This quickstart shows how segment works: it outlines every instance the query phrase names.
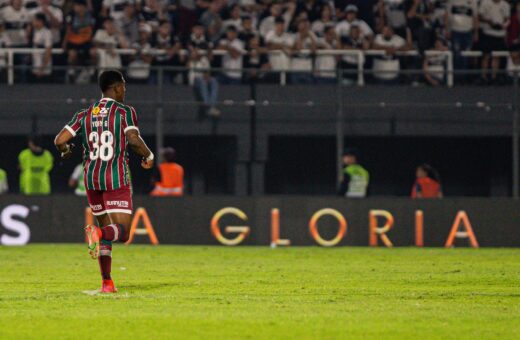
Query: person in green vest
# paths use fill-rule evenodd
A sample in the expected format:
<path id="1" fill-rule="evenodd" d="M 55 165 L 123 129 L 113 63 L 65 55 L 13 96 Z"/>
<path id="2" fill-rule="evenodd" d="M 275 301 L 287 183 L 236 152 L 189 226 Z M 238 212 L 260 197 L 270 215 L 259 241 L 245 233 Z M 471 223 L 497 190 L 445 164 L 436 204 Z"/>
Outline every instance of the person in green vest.
<path id="1" fill-rule="evenodd" d="M 76 166 L 69 180 L 69 187 L 74 188 L 74 193 L 78 196 L 86 196 L 86 190 L 84 180 L 84 167 L 82 163 Z"/>
<path id="2" fill-rule="evenodd" d="M 7 175 L 6 171 L 0 168 L 0 194 L 4 194 L 8 192 L 8 186 Z"/>
<path id="3" fill-rule="evenodd" d="M 53 155 L 42 147 L 41 139 L 36 136 L 30 136 L 28 143 L 28 148 L 21 152 L 18 157 L 19 163 L 19 167 L 21 171 L 20 180 L 20 193 L 27 195 L 47 195 L 51 193 L 51 186 L 49 174 L 53 167 Z"/>
<path id="4" fill-rule="evenodd" d="M 370 180 L 369 173 L 363 166 L 358 163 L 359 151 L 354 148 L 347 148 L 343 154 L 343 162 L 345 166 L 342 175 L 342 177 L 338 194 L 340 196 L 351 198 L 363 198 L 367 196 L 369 183 Z"/>

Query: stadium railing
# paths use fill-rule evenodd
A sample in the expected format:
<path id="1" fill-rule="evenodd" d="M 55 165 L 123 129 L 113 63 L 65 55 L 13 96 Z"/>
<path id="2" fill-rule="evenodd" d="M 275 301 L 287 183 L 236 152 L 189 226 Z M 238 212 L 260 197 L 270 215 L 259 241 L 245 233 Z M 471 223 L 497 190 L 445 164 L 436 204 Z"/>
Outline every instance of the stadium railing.
<path id="1" fill-rule="evenodd" d="M 384 56 L 386 51 L 380 50 L 328 50 L 322 49 L 312 53 L 315 56 L 347 56 L 354 57 L 357 62 L 357 86 L 365 86 L 365 61 L 366 57 L 371 57 Z M 29 55 L 35 53 L 43 53 L 45 50 L 41 48 L 0 48 L 0 59 L 3 55 L 6 60 L 7 80 L 7 85 L 13 85 L 15 81 L 15 55 Z M 451 88 L 454 84 L 454 80 L 453 51 L 448 51 L 429 50 L 424 52 L 425 56 L 441 55 L 445 57 L 446 79 L 446 85 Z M 419 57 L 422 55 L 414 49 L 410 51 L 402 51 L 396 52 L 396 56 L 403 57 Z M 272 70 L 280 73 L 280 85 L 287 85 L 287 73 L 292 71 L 289 69 L 281 69 L 279 70 Z M 135 49 L 116 49 L 115 52 L 120 55 L 136 55 L 139 51 Z M 481 57 L 483 52 L 477 51 L 465 51 L 460 54 L 467 58 Z M 497 57 L 506 58 L 510 55 L 508 51 L 496 51 L 491 54 Z M 163 50 L 153 49 L 148 53 L 154 55 L 161 55 L 167 53 Z M 65 51 L 60 48 L 54 48 L 51 50 L 53 55 L 62 55 Z M 227 51 L 215 49 L 212 53 L 218 56 L 226 55 Z M 285 53 L 282 51 L 269 51 L 268 54 Z M 301 53 L 311 53 L 309 50 L 302 50 Z M 187 55 L 187 49 L 180 52 Z"/>

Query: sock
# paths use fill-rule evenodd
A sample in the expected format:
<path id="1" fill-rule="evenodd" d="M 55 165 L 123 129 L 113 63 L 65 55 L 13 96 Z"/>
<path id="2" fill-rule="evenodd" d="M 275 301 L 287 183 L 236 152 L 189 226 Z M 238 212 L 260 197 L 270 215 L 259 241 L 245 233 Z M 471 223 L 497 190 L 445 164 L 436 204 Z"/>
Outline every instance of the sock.
<path id="1" fill-rule="evenodd" d="M 101 273 L 103 280 L 111 280 L 111 274 L 112 252 L 112 242 L 104 240 L 102 240 L 100 246 L 100 253 L 98 259 L 99 264 Z"/>
<path id="2" fill-rule="evenodd" d="M 122 225 L 116 224 L 110 224 L 110 225 L 100 228 L 101 232 L 101 239 L 104 240 L 112 242 L 115 241 L 124 240 L 125 238 L 124 236 L 125 230 Z"/>

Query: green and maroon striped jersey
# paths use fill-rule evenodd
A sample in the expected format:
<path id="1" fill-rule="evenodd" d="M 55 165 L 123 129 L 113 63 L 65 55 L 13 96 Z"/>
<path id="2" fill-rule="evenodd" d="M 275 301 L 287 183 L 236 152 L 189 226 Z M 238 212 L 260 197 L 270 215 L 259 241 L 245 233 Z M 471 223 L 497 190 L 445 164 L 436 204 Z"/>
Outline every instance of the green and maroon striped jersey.
<path id="1" fill-rule="evenodd" d="M 76 112 L 73 118 L 65 127 L 73 136 L 81 135 L 83 150 L 84 179 L 86 188 L 90 190 L 115 190 L 130 184 L 128 163 L 126 131 L 133 129 L 138 129 L 136 112 L 133 107 L 120 103 L 110 98 L 103 98 L 86 109 Z"/>

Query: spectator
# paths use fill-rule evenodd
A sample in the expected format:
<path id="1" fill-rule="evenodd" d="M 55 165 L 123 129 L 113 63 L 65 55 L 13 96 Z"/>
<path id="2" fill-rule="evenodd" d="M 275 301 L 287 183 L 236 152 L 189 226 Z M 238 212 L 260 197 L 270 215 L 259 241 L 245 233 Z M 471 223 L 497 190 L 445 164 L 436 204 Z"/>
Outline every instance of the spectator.
<path id="1" fill-rule="evenodd" d="M 316 77 L 316 82 L 319 84 L 334 84 L 336 81 L 337 55 L 321 55 L 321 54 L 316 57 L 315 63 Z M 338 40 L 336 35 L 334 26 L 330 25 L 325 28 L 325 33 L 323 38 L 318 38 L 317 45 L 318 49 L 329 50 L 334 50 L 338 49 L 340 44 Z"/>
<path id="2" fill-rule="evenodd" d="M 243 42 L 246 47 L 253 37 L 257 37 L 259 35 L 254 26 L 252 18 L 249 16 L 244 16 L 242 19 L 242 28 L 240 32 L 239 33 L 238 38 Z"/>
<path id="3" fill-rule="evenodd" d="M 149 24 L 152 28 L 155 33 L 158 29 L 159 26 L 164 19 L 165 21 L 163 12 L 158 0 L 143 0 L 140 10 L 140 21 Z"/>
<path id="4" fill-rule="evenodd" d="M 411 198 L 443 198 L 441 187 L 440 177 L 438 173 L 434 168 L 427 164 L 423 164 L 416 168 L 416 181 L 412 189 Z"/>
<path id="5" fill-rule="evenodd" d="M 227 31 L 227 27 L 234 26 L 237 31 L 241 31 L 242 29 L 242 23 L 240 7 L 236 4 L 235 4 L 230 7 L 229 11 L 230 15 L 229 19 L 225 20 L 224 19 L 223 26 L 224 31 Z"/>
<path id="6" fill-rule="evenodd" d="M 150 74 L 150 67 L 153 60 L 153 57 L 151 53 L 152 48 L 151 45 L 151 40 L 152 30 L 151 26 L 145 23 L 141 23 L 139 30 L 139 40 L 130 46 L 136 50 L 136 55 L 132 59 L 128 65 L 128 78 L 138 82 L 144 83 L 147 82 Z"/>
<path id="7" fill-rule="evenodd" d="M 8 186 L 8 182 L 7 175 L 6 171 L 1 168 L 0 169 L 0 194 L 4 194 L 8 193 L 9 189 Z"/>
<path id="8" fill-rule="evenodd" d="M 52 74 L 52 50 L 53 40 L 52 33 L 46 26 L 46 17 L 43 13 L 39 13 L 34 16 L 32 27 L 33 25 L 32 46 L 33 48 L 44 49 L 44 52 L 32 52 L 32 72 L 36 81 L 46 80 Z"/>
<path id="9" fill-rule="evenodd" d="M 514 43 L 510 48 L 510 55 L 508 59 L 506 69 L 507 67 L 507 73 L 509 77 L 513 79 L 515 78 L 519 78 L 520 76 L 520 43 Z"/>
<path id="10" fill-rule="evenodd" d="M 406 0 L 379 0 L 378 7 L 379 17 L 381 28 L 384 24 L 390 26 L 395 34 L 407 40 L 408 33 L 405 6 Z"/>
<path id="11" fill-rule="evenodd" d="M 408 0 L 405 4 L 407 19 L 407 25 L 412 34 L 412 38 L 420 52 L 422 53 L 433 45 L 432 36 L 433 32 L 431 19 L 432 15 L 432 9 L 430 0 Z"/>
<path id="12" fill-rule="evenodd" d="M 344 168 L 338 194 L 341 196 L 351 198 L 365 198 L 368 193 L 368 188 L 370 179 L 368 171 L 363 166 L 358 163 L 359 153 L 357 149 L 353 148 L 347 148 L 343 154 L 343 158 Z"/>
<path id="13" fill-rule="evenodd" d="M 318 37 L 324 37 L 326 27 L 333 25 L 334 23 L 332 19 L 332 10 L 330 6 L 326 4 L 327 5 L 322 6 L 320 19 L 315 20 L 312 24 L 311 29 L 314 34 Z"/>
<path id="14" fill-rule="evenodd" d="M 220 38 L 222 31 L 222 20 L 220 16 L 221 5 L 220 1 L 212 1 L 207 9 L 200 18 L 200 22 L 202 23 L 205 28 L 208 35 L 209 40 L 214 43 Z"/>
<path id="15" fill-rule="evenodd" d="M 79 163 L 75 168 L 69 179 L 68 183 L 69 187 L 73 188 L 74 190 L 75 195 L 80 196 L 86 196 L 86 189 L 84 181 L 84 169 L 83 164 Z"/>
<path id="16" fill-rule="evenodd" d="M 434 86 L 438 86 L 444 82 L 445 74 L 445 64 L 446 58 L 444 55 L 436 54 L 434 55 L 425 55 L 423 63 L 423 70 L 425 78 L 428 84 Z M 433 51 L 443 52 L 449 50 L 441 38 L 437 38 L 435 42 Z"/>
<path id="17" fill-rule="evenodd" d="M 352 25 L 350 31 L 350 35 L 341 39 L 341 48 L 345 50 L 366 50 L 370 47 L 370 43 L 361 33 L 361 28 L 357 25 Z M 364 58 L 360 61 L 357 56 L 348 55 L 344 55 L 341 60 L 340 65 L 341 70 L 347 72 L 343 72 L 342 77 L 344 83 L 348 85 L 354 84 L 358 77 L 357 73 L 358 67 L 358 63 L 360 62 L 364 64 Z"/>
<path id="18" fill-rule="evenodd" d="M 284 71 L 288 69 L 289 63 L 289 59 L 288 57 L 291 53 L 291 47 L 293 44 L 293 39 L 289 34 L 285 32 L 285 21 L 281 18 L 277 18 L 275 22 L 274 30 L 270 31 L 265 37 L 265 41 L 269 50 L 272 51 L 269 55 L 269 61 L 271 66 L 273 70 L 278 71 Z"/>
<path id="19" fill-rule="evenodd" d="M 126 3 L 125 8 L 124 6 L 123 16 L 115 21 L 116 27 L 124 36 L 129 45 L 135 44 L 139 39 L 139 20 L 136 11 L 135 5 L 132 3 Z"/>
<path id="20" fill-rule="evenodd" d="M 482 0 L 479 10 L 481 24 L 482 28 L 481 47 L 484 54 L 483 56 L 481 65 L 482 69 L 482 77 L 481 82 L 486 83 L 489 81 L 494 82 L 497 80 L 497 75 L 500 64 L 500 58 L 491 56 L 492 51 L 501 51 L 506 50 L 506 30 L 510 22 L 510 6 L 505 0 Z M 490 62 L 492 70 L 491 79 L 488 79 L 488 70 Z"/>
<path id="21" fill-rule="evenodd" d="M 400 68 L 400 62 L 395 55 L 397 51 L 406 51 L 410 49 L 409 45 L 401 36 L 394 34 L 392 27 L 385 25 L 382 30 L 382 33 L 377 35 L 375 39 L 374 38 L 373 48 L 377 50 L 381 50 L 385 51 L 385 55 L 377 58 L 375 58 L 373 65 L 374 77 L 381 83 L 396 83 L 398 80 Z"/>
<path id="22" fill-rule="evenodd" d="M 48 26 L 52 33 L 53 46 L 58 47 L 61 41 L 61 34 L 63 23 L 63 12 L 60 7 L 53 6 L 51 0 L 38 0 L 38 6 L 28 12 L 33 18 L 36 14 L 41 13 L 45 16 Z"/>
<path id="23" fill-rule="evenodd" d="M 134 3 L 134 0 L 102 0 L 102 8 L 101 15 L 104 19 L 109 17 L 115 20 L 115 21 L 119 21 L 124 15 L 124 11 L 126 3 Z"/>
<path id="24" fill-rule="evenodd" d="M 260 80 L 267 78 L 266 72 L 271 69 L 267 55 L 268 51 L 266 47 L 261 46 L 259 36 L 253 36 L 248 43 L 246 48 L 247 50 L 247 54 L 244 58 L 244 65 L 247 70 L 246 76 L 247 75 L 246 79 L 248 82 Z"/>
<path id="25" fill-rule="evenodd" d="M 294 15 L 296 7 L 294 3 L 290 2 L 283 5 L 279 3 L 273 3 L 270 7 L 270 15 L 262 20 L 260 24 L 259 29 L 260 35 L 266 39 L 268 34 L 272 31 L 274 31 L 277 23 L 283 23 L 284 27 L 284 31 L 287 30 Z M 282 19 L 282 21 L 279 20 Z"/>
<path id="26" fill-rule="evenodd" d="M 349 36 L 351 26 L 355 25 L 359 27 L 361 31 L 361 35 L 365 38 L 371 41 L 373 36 L 373 30 L 369 27 L 367 23 L 361 20 L 357 19 L 358 8 L 354 5 L 348 5 L 345 9 L 345 16 L 344 20 L 337 24 L 336 29 L 337 36 L 341 38 Z"/>
<path id="27" fill-rule="evenodd" d="M 376 11 L 379 0 L 339 0 L 334 1 L 336 10 L 336 18 L 343 19 L 345 15 L 344 9 L 349 5 L 355 5 L 358 9 L 358 18 L 366 22 L 370 27 L 375 28 L 376 26 L 375 16 L 374 15 Z"/>
<path id="28" fill-rule="evenodd" d="M 473 43 L 478 41 L 478 31 L 479 25 L 477 0 L 448 0 L 447 3 L 445 25 L 445 32 L 447 37 L 451 39 L 451 43 L 454 54 L 454 65 L 455 69 L 467 69 L 468 65 L 467 58 L 461 56 L 461 52 L 471 50 Z"/>
<path id="29" fill-rule="evenodd" d="M 515 10 L 511 17 L 510 22 L 510 24 L 508 28 L 507 36 L 508 46 L 512 46 L 516 44 L 520 43 L 520 2 L 518 2 L 515 7 Z"/>
<path id="30" fill-rule="evenodd" d="M 11 0 L 11 5 L 8 6 L 2 9 L 0 14 L 0 18 L 4 25 L 5 29 L 5 34 L 9 43 L 9 47 L 23 47 L 27 46 L 30 26 L 30 16 L 27 10 L 22 5 L 22 0 Z"/>
<path id="31" fill-rule="evenodd" d="M 295 84 L 309 84 L 313 82 L 312 72 L 313 68 L 312 63 L 312 55 L 314 55 L 317 48 L 317 38 L 314 33 L 310 29 L 310 25 L 308 19 L 303 19 L 298 22 L 298 31 L 295 36 L 292 48 L 293 54 L 291 62 L 291 71 L 294 71 L 291 75 L 291 82 Z"/>
<path id="32" fill-rule="evenodd" d="M 99 29 L 96 33 L 93 40 L 94 44 L 94 48 L 91 49 L 91 55 L 93 60 L 97 60 L 97 65 L 101 70 L 110 68 L 114 68 L 116 69 L 121 68 L 122 64 L 121 57 L 116 51 L 117 48 L 128 48 L 129 46 L 123 34 L 118 31 L 113 19 L 111 18 L 105 18 L 103 22 L 103 29 Z"/>
<path id="33" fill-rule="evenodd" d="M 18 157 L 19 163 L 19 167 L 21 171 L 20 180 L 20 193 L 27 195 L 48 195 L 51 191 L 51 186 L 49 174 L 53 167 L 53 155 L 47 150 L 43 149 L 40 138 L 35 136 L 31 136 L 28 141 L 28 148 L 21 152 Z"/>
<path id="34" fill-rule="evenodd" d="M 4 27 L 0 22 L 0 48 L 7 48 L 9 45 L 9 41 L 4 29 Z M 4 69 L 6 67 L 7 61 L 7 53 L 0 53 L 0 71 Z"/>
<path id="35" fill-rule="evenodd" d="M 246 52 L 243 42 L 238 39 L 238 32 L 234 26 L 229 26 L 226 32 L 226 37 L 220 41 L 219 48 L 226 51 L 226 53 L 222 59 L 222 64 L 223 70 L 219 78 L 220 83 L 228 85 L 233 84 L 241 84 L 243 61 L 243 56 Z"/>
<path id="36" fill-rule="evenodd" d="M 449 14 L 447 10 L 448 2 L 451 0 L 432 0 L 432 5 L 433 9 L 432 20 L 434 30 L 436 33 L 436 35 L 445 35 L 445 28 L 447 24 L 446 21 L 446 16 Z M 473 12 L 477 15 L 478 11 Z"/>
<path id="37" fill-rule="evenodd" d="M 168 147 L 161 151 L 163 160 L 153 176 L 154 186 L 154 190 L 149 194 L 152 196 L 158 197 L 177 196 L 175 197 L 183 196 L 184 188 L 183 180 L 184 178 L 184 170 L 182 166 L 175 162 L 176 154 L 175 149 Z"/>
<path id="38" fill-rule="evenodd" d="M 74 0 L 73 10 L 71 14 L 67 16 L 66 20 L 67 24 L 65 36 L 63 42 L 63 48 L 66 49 L 68 58 L 68 64 L 71 66 L 84 65 L 88 62 L 95 22 L 90 12 L 88 11 L 85 0 Z M 72 68 L 68 72 L 69 77 L 74 78 L 76 77 L 76 70 Z"/>
<path id="39" fill-rule="evenodd" d="M 153 48 L 165 52 L 165 54 L 156 55 L 152 64 L 155 66 L 162 66 L 179 67 L 185 65 L 185 56 L 181 54 L 182 46 L 178 37 L 173 34 L 173 28 L 169 21 L 163 20 L 160 24 L 159 29 L 152 44 Z M 180 72 L 175 70 L 173 71 L 167 70 L 163 72 L 169 81 L 173 82 L 175 78 Z"/>
<path id="40" fill-rule="evenodd" d="M 189 51 L 190 83 L 194 84 L 195 92 L 203 104 L 202 108 L 205 114 L 212 116 L 219 116 L 220 112 L 216 107 L 218 92 L 218 83 L 208 70 L 210 67 L 210 59 L 212 59 L 212 43 L 207 40 L 204 34 L 204 29 L 202 25 L 197 23 L 193 28 L 189 39 L 186 44 Z"/>
<path id="41" fill-rule="evenodd" d="M 297 17 L 301 14 L 299 13 L 305 12 L 306 14 L 306 18 L 311 22 L 315 21 L 316 20 L 321 17 L 321 13 L 323 4 L 323 1 L 311 0 L 304 0 L 302 1 L 298 1 L 296 2 L 297 4 L 295 12 L 295 16 Z"/>

